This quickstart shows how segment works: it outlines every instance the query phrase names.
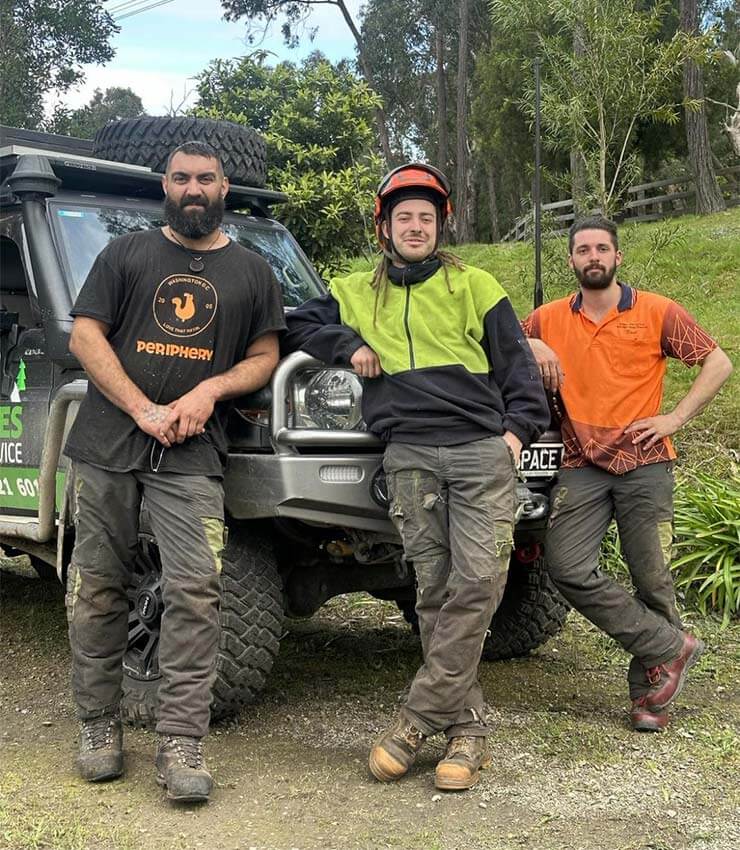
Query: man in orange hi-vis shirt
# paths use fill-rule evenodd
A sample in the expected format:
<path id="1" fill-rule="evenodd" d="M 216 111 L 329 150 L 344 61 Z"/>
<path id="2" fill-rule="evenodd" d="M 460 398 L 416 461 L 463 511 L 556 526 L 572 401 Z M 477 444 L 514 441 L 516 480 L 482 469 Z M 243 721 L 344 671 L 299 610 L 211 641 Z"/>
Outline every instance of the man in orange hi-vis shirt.
<path id="1" fill-rule="evenodd" d="M 551 578 L 568 602 L 633 655 L 628 672 L 632 727 L 638 731 L 661 731 L 668 725 L 668 707 L 682 690 L 686 674 L 705 649 L 701 641 L 684 630 L 676 606 L 669 565 L 672 537 L 674 449 L 669 438 L 713 399 L 732 371 L 731 361 L 682 306 L 665 297 L 618 282 L 616 272 L 622 260 L 615 223 L 598 215 L 575 222 L 569 233 L 569 263 L 581 287 L 577 294 L 540 306 L 523 323 L 547 390 L 560 392 L 564 410 L 562 429 L 564 456 L 557 486 L 553 492 L 546 549 Z M 622 550 L 636 591 L 631 595 L 598 569 L 599 548 L 612 518 L 616 518 Z M 678 358 L 688 366 L 701 366 L 689 391 L 670 413 L 660 414 L 667 357 Z"/>

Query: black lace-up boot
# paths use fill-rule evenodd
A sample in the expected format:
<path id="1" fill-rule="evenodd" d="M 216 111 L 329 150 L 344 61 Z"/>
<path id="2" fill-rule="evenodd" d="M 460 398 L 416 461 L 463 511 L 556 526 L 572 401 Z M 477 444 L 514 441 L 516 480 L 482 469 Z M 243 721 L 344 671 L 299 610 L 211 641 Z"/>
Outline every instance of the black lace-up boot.
<path id="1" fill-rule="evenodd" d="M 107 780 L 120 776 L 123 770 L 122 731 L 121 721 L 118 715 L 104 715 L 94 719 L 83 721 L 81 728 L 79 757 L 77 762 L 80 774 L 86 781 L 95 782 Z"/>

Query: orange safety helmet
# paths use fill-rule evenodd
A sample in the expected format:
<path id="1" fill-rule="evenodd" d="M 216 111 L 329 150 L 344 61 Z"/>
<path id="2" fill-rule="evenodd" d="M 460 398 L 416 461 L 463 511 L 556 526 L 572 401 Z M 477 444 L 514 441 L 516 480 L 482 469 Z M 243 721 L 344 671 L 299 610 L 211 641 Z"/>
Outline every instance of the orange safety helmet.
<path id="1" fill-rule="evenodd" d="M 404 199 L 418 197 L 428 199 L 436 205 L 439 211 L 438 226 L 438 239 L 446 219 L 452 212 L 452 205 L 450 200 L 451 188 L 448 178 L 438 169 L 425 163 L 412 162 L 400 166 L 392 170 L 381 180 L 375 197 L 374 218 L 377 239 L 383 249 L 387 250 L 386 240 L 382 233 L 381 223 L 388 214 L 391 200 L 399 193 Z"/>

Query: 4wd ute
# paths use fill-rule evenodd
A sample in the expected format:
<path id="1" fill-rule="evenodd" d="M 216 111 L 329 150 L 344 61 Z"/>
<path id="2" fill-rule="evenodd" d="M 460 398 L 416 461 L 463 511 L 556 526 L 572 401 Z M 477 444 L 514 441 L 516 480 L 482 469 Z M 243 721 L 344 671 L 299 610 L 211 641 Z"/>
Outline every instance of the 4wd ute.
<path id="1" fill-rule="evenodd" d="M 255 135 L 223 122 L 196 122 L 191 119 L 138 119 L 108 126 L 96 143 L 5 128 L 0 143 L 0 378 L 0 539 L 9 565 L 25 556 L 40 570 L 51 564 L 65 582 L 74 538 L 74 476 L 60 450 L 87 387 L 84 373 L 68 351 L 71 307 L 97 253 L 116 235 L 162 225 L 160 174 L 167 151 L 187 137 L 205 137 L 219 148 L 239 146 L 240 173 L 259 184 L 264 175 L 264 151 Z M 360 590 L 395 602 L 413 625 L 415 600 L 413 565 L 404 560 L 398 538 L 388 518 L 381 443 L 366 430 L 360 414 L 362 383 L 349 369 L 330 368 L 299 352 L 282 360 L 268 388 L 236 402 L 229 425 L 229 460 L 224 482 L 229 540 L 223 558 L 220 650 L 212 705 L 215 717 L 233 712 L 259 692 L 278 652 L 284 617 L 308 617 L 333 595 Z M 547 578 L 541 547 L 551 486 L 562 448 L 558 432 L 550 432 L 523 453 L 515 544 L 504 600 L 494 616 L 482 656 L 488 660 L 524 655 L 561 629 L 568 609 Z M 124 661 L 124 718 L 147 725 L 154 719 L 159 678 L 158 643 L 162 604 L 159 557 L 143 505 L 140 526 L 140 544 L 130 591 L 129 639 Z M 290 233 L 271 216 L 271 207 L 285 197 L 258 186 L 231 185 L 223 227 L 230 237 L 267 258 L 280 282 L 287 310 L 324 291 L 322 283 Z"/>

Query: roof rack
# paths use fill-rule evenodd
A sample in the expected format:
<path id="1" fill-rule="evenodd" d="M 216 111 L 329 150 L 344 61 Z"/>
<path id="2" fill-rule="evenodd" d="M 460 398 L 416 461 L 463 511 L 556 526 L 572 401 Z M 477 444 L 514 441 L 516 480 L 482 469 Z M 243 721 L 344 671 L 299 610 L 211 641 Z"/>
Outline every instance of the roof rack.
<path id="1" fill-rule="evenodd" d="M 99 159 L 93 156 L 93 143 L 88 140 L 9 127 L 0 125 L 0 192 L 5 200 L 10 193 L 5 182 L 14 169 L 19 156 L 26 155 L 44 156 L 62 183 L 63 188 L 86 193 L 122 195 L 132 198 L 162 199 L 161 174 L 147 167 Z M 250 209 L 253 214 L 263 217 L 270 217 L 270 205 L 285 202 L 289 197 L 283 193 L 258 187 L 248 187 L 232 184 L 224 203 L 227 209 Z"/>

